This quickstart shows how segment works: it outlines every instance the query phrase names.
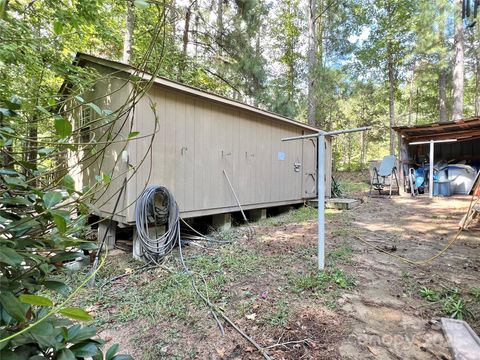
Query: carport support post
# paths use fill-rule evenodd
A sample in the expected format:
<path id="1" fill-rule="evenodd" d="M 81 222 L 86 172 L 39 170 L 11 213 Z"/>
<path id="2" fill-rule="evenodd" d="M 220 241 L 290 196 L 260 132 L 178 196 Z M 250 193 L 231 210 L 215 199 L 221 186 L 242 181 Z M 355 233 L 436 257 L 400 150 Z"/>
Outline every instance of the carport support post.
<path id="1" fill-rule="evenodd" d="M 430 162 L 429 167 L 429 198 L 432 198 L 433 196 L 433 186 L 434 180 L 433 182 L 434 164 L 434 141 L 432 140 L 430 140 L 430 154 L 429 158 Z"/>
<path id="2" fill-rule="evenodd" d="M 408 144 L 411 145 L 417 145 L 430 144 L 429 166 L 429 198 L 433 198 L 433 183 L 434 161 L 434 144 L 437 143 L 457 142 L 457 139 L 447 139 L 445 140 L 432 140 L 426 141 L 412 142 Z"/>

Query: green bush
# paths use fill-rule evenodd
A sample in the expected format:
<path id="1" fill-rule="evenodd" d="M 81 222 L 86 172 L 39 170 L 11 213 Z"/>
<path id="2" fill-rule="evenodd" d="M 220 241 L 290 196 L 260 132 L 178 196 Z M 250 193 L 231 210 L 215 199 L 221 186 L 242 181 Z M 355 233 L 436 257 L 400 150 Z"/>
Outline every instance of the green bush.
<path id="1" fill-rule="evenodd" d="M 18 359 L 81 359 L 85 358 L 118 360 L 131 358 L 124 355 L 117 355 L 118 346 L 114 345 L 103 354 L 102 349 L 103 341 L 96 337 L 96 327 L 80 325 L 76 322 L 92 320 L 91 316 L 81 308 L 67 307 L 67 302 L 77 293 L 65 283 L 59 280 L 57 275 L 63 271 L 63 262 L 85 256 L 83 251 L 95 249 L 96 245 L 84 239 L 87 217 L 93 210 L 86 200 L 88 194 L 75 191 L 73 178 L 64 172 L 56 172 L 54 177 L 48 177 L 52 161 L 65 152 L 69 145 L 64 141 L 72 132 L 71 126 L 66 119 L 58 115 L 55 119 L 55 132 L 49 148 L 39 149 L 35 166 L 14 157 L 13 146 L 17 133 L 14 129 L 22 105 L 16 97 L 0 105 L 0 145 L 4 156 L 0 169 L 0 354 L 1 360 Z M 54 298 L 63 298 L 54 294 L 62 294 L 65 301 L 55 302 Z"/>

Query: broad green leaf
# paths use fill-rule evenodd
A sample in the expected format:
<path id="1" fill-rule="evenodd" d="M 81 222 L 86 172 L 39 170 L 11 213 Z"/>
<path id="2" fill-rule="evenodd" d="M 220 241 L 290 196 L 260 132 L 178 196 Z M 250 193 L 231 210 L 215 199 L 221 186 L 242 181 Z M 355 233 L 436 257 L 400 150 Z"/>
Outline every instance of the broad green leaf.
<path id="1" fill-rule="evenodd" d="M 42 106 L 38 105 L 37 107 L 36 105 L 36 109 L 43 113 L 47 115 L 50 115 L 50 113 L 47 109 Z"/>
<path id="2" fill-rule="evenodd" d="M 133 138 L 139 135 L 141 133 L 137 131 L 132 131 L 134 132 L 130 132 L 128 136 L 128 140 L 129 139 Z"/>
<path id="3" fill-rule="evenodd" d="M 20 174 L 16 171 L 12 169 L 6 169 L 2 168 L 1 170 L 0 168 L 0 174 L 3 175 L 17 175 Z"/>
<path id="4" fill-rule="evenodd" d="M 132 356 L 123 354 L 120 354 L 115 356 L 111 359 L 114 360 L 134 360 Z"/>
<path id="5" fill-rule="evenodd" d="M 69 194 L 73 193 L 75 190 L 75 182 L 72 176 L 68 174 L 64 177 L 64 179 L 63 183 L 65 188 Z"/>
<path id="6" fill-rule="evenodd" d="M 25 310 L 21 303 L 11 292 L 7 291 L 3 291 L 0 295 L 0 303 L 8 314 L 15 319 L 19 321 L 25 321 L 26 319 L 25 314 Z"/>
<path id="7" fill-rule="evenodd" d="M 140 9 L 144 9 L 148 8 L 150 4 L 149 3 L 147 0 L 135 0 L 134 3 L 134 5 Z"/>
<path id="8" fill-rule="evenodd" d="M 68 120 L 63 118 L 64 117 L 57 116 L 54 123 L 56 132 L 59 137 L 61 138 L 65 138 L 71 135 L 73 130 L 71 124 Z"/>
<path id="9" fill-rule="evenodd" d="M 15 186 L 23 188 L 27 188 L 28 186 L 26 182 L 20 177 L 5 176 L 4 179 L 7 184 L 13 186 Z"/>
<path id="10" fill-rule="evenodd" d="M 51 290 L 53 290 L 63 295 L 68 294 L 69 290 L 69 287 L 63 282 L 55 280 L 47 280 L 43 282 L 43 285 L 47 288 Z"/>
<path id="11" fill-rule="evenodd" d="M 82 357 L 80 358 L 91 357 L 97 355 L 100 351 L 97 344 L 94 342 L 88 341 L 90 342 L 87 342 L 76 344 L 71 347 L 70 346 L 71 351 L 75 354 L 76 357 Z"/>
<path id="12" fill-rule="evenodd" d="M 0 339 L 2 339 L 7 337 L 11 334 L 10 333 L 2 329 L 0 329 Z M 1 350 L 6 347 L 9 342 L 10 341 L 3 341 L 1 342 L 0 343 L 0 350 Z M 0 317 L 1 319 L 1 315 Z"/>
<path id="13" fill-rule="evenodd" d="M 63 24 L 59 21 L 55 21 L 54 24 L 54 30 L 55 34 L 57 34 L 58 35 L 62 33 L 63 29 Z"/>
<path id="14" fill-rule="evenodd" d="M 48 298 L 43 296 L 27 294 L 23 294 L 19 296 L 19 300 L 24 303 L 32 305 L 41 306 L 47 306 L 49 307 L 53 306 L 53 302 Z"/>
<path id="15" fill-rule="evenodd" d="M 15 134 L 15 130 L 10 127 L 6 126 L 5 126 L 1 128 L 0 129 L 1 131 L 11 134 Z"/>
<path id="16" fill-rule="evenodd" d="M 80 325 L 75 325 L 77 326 L 75 329 L 71 329 L 75 327 L 71 327 L 68 331 L 69 337 L 68 335 L 67 341 L 73 344 L 79 343 L 91 338 L 95 336 L 97 331 L 97 329 L 96 328 L 92 326 L 80 327 Z"/>
<path id="17" fill-rule="evenodd" d="M 14 115 L 15 113 L 10 110 L 6 108 L 0 108 L 0 114 L 6 117 L 9 117 Z"/>
<path id="18" fill-rule="evenodd" d="M 78 102 L 83 104 L 85 101 L 81 96 L 78 95 L 74 97 Z"/>
<path id="19" fill-rule="evenodd" d="M 24 360 L 24 356 L 23 358 L 22 355 L 16 353 L 9 349 L 6 348 L 1 351 L 0 352 L 0 359 L 3 360 Z"/>
<path id="20" fill-rule="evenodd" d="M 8 248 L 10 247 L 1 246 L 0 249 L 0 263 L 4 263 L 9 265 L 12 266 L 18 266 L 22 263 L 23 259 L 23 257 L 17 253 L 14 249 Z"/>
<path id="21" fill-rule="evenodd" d="M 38 154 L 43 155 L 47 155 L 51 154 L 54 150 L 53 148 L 42 148 L 38 150 Z"/>
<path id="22" fill-rule="evenodd" d="M 46 336 L 50 336 L 54 333 L 55 329 L 51 322 L 50 322 L 48 318 L 46 321 L 41 322 L 29 329 L 29 332 L 38 335 Z M 39 313 L 38 311 L 37 316 L 37 317 L 46 316 Z"/>
<path id="23" fill-rule="evenodd" d="M 44 205 L 47 209 L 51 209 L 54 206 L 58 204 L 62 200 L 62 196 L 60 192 L 54 191 L 48 191 L 43 197 L 43 201 Z"/>
<path id="24" fill-rule="evenodd" d="M 32 205 L 32 203 L 23 197 L 17 196 L 13 196 L 15 197 L 5 197 L 0 199 L 0 203 L 4 204 L 17 205 Z"/>
<path id="25" fill-rule="evenodd" d="M 76 357 L 74 353 L 69 349 L 63 349 L 59 351 L 57 356 L 56 359 L 59 360 L 76 360 Z"/>
<path id="26" fill-rule="evenodd" d="M 86 105 L 93 109 L 93 110 L 98 113 L 96 114 L 102 115 L 102 111 L 96 104 L 92 103 L 87 103 Z"/>
<path id="27" fill-rule="evenodd" d="M 13 95 L 10 99 L 9 101 L 5 101 L 6 105 L 7 105 L 8 109 L 13 110 L 19 110 L 21 107 L 21 100 L 15 95 Z"/>
<path id="28" fill-rule="evenodd" d="M 65 338 L 68 342 L 72 342 L 71 339 L 73 339 L 79 332 L 81 328 L 81 325 L 77 324 L 72 326 L 67 329 L 67 333 Z M 82 341 L 85 340 L 84 338 Z"/>
<path id="29" fill-rule="evenodd" d="M 64 234 L 66 232 L 67 228 L 67 223 L 64 217 L 61 216 L 56 214 L 53 214 L 52 216 L 55 224 L 60 234 Z"/>
<path id="30" fill-rule="evenodd" d="M 119 347 L 119 344 L 113 344 L 108 350 L 105 355 L 105 360 L 111 360 L 115 355 L 118 351 Z"/>
<path id="31" fill-rule="evenodd" d="M 82 309 L 74 307 L 67 307 L 60 310 L 59 313 L 65 316 L 74 320 L 83 321 L 89 321 L 93 319 L 93 317 L 85 311 Z"/>
<path id="32" fill-rule="evenodd" d="M 107 174 L 103 174 L 102 176 L 102 180 L 104 184 L 108 185 L 109 184 L 111 180 L 111 176 Z"/>
<path id="33" fill-rule="evenodd" d="M 50 262 L 50 263 L 54 263 L 72 260 L 74 260 L 78 257 L 82 256 L 84 254 L 80 252 L 60 252 L 55 255 L 49 258 Z"/>

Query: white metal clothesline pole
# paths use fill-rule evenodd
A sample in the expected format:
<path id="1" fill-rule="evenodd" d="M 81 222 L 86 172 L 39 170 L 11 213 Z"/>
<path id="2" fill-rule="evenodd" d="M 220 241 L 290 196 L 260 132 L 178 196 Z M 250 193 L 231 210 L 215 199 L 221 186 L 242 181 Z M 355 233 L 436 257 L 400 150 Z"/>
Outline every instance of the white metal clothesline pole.
<path id="1" fill-rule="evenodd" d="M 434 144 L 436 143 L 440 143 L 455 142 L 458 140 L 456 139 L 449 139 L 445 140 L 435 140 L 416 142 L 409 143 L 409 145 L 415 145 L 430 144 L 429 166 L 429 198 L 433 198 L 433 183 L 434 161 Z"/>
<path id="2" fill-rule="evenodd" d="M 372 127 L 363 127 L 351 129 L 326 132 L 320 132 L 316 134 L 284 138 L 281 140 L 284 141 L 298 140 L 302 139 L 317 138 L 317 185 L 318 207 L 317 205 L 318 213 L 318 225 L 317 229 L 318 239 L 318 270 L 324 270 L 325 266 L 325 136 L 333 136 L 341 134 L 363 131 L 369 130 Z"/>

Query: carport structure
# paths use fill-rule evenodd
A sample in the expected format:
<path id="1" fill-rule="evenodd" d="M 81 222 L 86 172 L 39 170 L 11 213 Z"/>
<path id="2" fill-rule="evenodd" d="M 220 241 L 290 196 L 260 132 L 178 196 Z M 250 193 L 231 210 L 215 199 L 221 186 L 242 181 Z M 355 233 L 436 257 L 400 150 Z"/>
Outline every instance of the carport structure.
<path id="1" fill-rule="evenodd" d="M 400 177 L 402 183 L 406 184 L 409 166 L 418 164 L 419 160 L 428 158 L 431 163 L 440 161 L 461 163 L 469 165 L 478 172 L 480 168 L 480 117 L 472 118 L 443 123 L 440 122 L 422 125 L 393 127 L 398 135 L 398 145 Z M 429 170 L 433 171 L 433 167 L 431 165 Z"/>

